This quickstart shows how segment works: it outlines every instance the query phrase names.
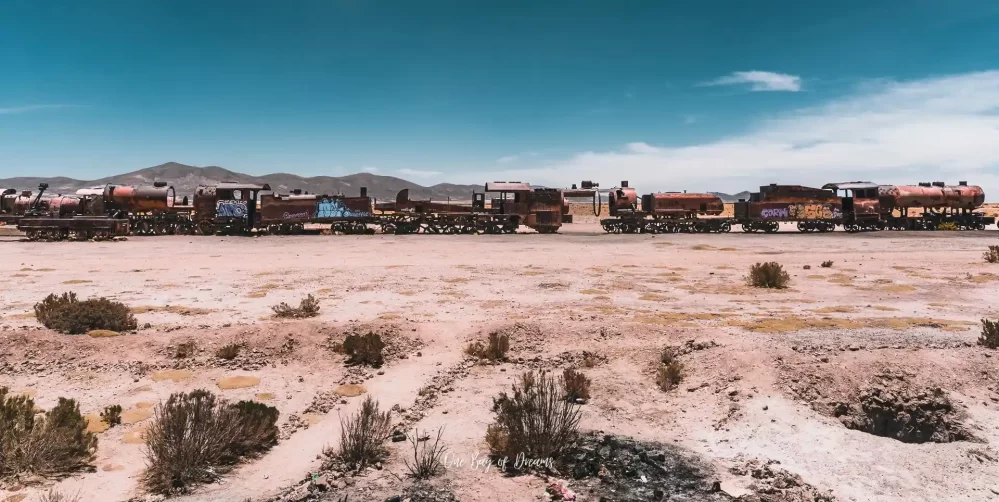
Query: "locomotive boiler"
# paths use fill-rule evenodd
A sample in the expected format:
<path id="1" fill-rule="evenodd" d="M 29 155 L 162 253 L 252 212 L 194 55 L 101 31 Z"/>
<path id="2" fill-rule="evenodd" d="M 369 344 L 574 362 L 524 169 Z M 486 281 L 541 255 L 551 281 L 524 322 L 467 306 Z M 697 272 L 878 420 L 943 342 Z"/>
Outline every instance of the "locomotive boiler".
<path id="1" fill-rule="evenodd" d="M 608 206 L 610 218 L 601 220 L 601 224 L 605 231 L 613 233 L 658 233 L 681 232 L 728 232 L 731 228 L 731 220 L 716 217 L 724 212 L 724 203 L 717 195 L 709 193 L 661 192 L 646 194 L 639 197 L 636 191 L 628 186 L 628 181 L 622 181 L 619 188 L 612 189 L 608 195 Z"/>
<path id="2" fill-rule="evenodd" d="M 877 189 L 883 218 L 888 228 L 899 230 L 937 229 L 944 225 L 952 225 L 959 229 L 983 229 L 988 225 L 995 223 L 995 219 L 974 211 L 984 204 L 985 197 L 984 192 L 980 186 L 969 186 L 966 181 L 961 181 L 955 186 L 949 186 L 942 182 L 923 182 L 916 185 L 882 185 Z"/>

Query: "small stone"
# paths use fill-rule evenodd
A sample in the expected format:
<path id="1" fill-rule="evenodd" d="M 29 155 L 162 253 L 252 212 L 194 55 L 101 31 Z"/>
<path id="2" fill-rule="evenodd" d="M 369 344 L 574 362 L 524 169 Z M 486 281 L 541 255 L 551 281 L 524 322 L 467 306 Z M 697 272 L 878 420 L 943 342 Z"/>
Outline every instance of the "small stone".
<path id="1" fill-rule="evenodd" d="M 735 396 L 739 393 L 738 389 L 737 389 L 733 387 L 729 387 L 726 392 L 728 396 Z"/>
<path id="2" fill-rule="evenodd" d="M 382 370 L 380 370 L 376 373 L 379 375 L 384 375 L 385 372 Z"/>
<path id="3" fill-rule="evenodd" d="M 769 410 L 768 409 L 768 406 L 766 405 L 764 405 L 762 409 L 765 411 Z"/>
<path id="4" fill-rule="evenodd" d="M 391 437 L 392 442 L 401 442 L 406 440 L 406 434 L 401 431 L 394 431 Z"/>
<path id="5" fill-rule="evenodd" d="M 422 352 L 417 352 L 416 355 L 416 357 L 422 357 Z"/>

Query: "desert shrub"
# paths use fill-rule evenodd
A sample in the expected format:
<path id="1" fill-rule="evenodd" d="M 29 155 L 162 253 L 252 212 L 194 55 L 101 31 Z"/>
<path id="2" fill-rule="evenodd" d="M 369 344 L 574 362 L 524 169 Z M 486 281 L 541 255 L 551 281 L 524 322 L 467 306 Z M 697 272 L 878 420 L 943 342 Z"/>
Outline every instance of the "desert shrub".
<path id="1" fill-rule="evenodd" d="M 276 422 L 278 413 L 275 408 L 250 401 L 244 401 L 233 405 L 204 390 L 196 390 L 189 393 L 175 393 L 156 408 L 153 421 L 145 435 L 145 449 L 147 467 L 142 480 L 148 490 L 158 493 L 185 492 L 195 483 L 209 482 L 243 456 L 268 449 L 276 443 Z"/>
<path id="2" fill-rule="evenodd" d="M 677 361 L 677 359 L 679 356 L 679 348 L 671 346 L 667 346 L 661 351 L 660 358 L 660 363 L 663 365 L 668 365 L 672 364 Z"/>
<path id="3" fill-rule="evenodd" d="M 137 329 L 137 322 L 127 305 L 104 298 L 90 299 L 79 301 L 74 292 L 68 292 L 58 296 L 52 293 L 40 302 L 35 304 L 34 309 L 37 320 L 47 328 L 67 334 L 82 334 L 92 330 L 128 331 Z"/>
<path id="4" fill-rule="evenodd" d="M 106 406 L 100 414 L 101 419 L 110 427 L 113 427 L 121 424 L 121 417 L 122 407 L 119 405 Z"/>
<path id="5" fill-rule="evenodd" d="M 380 336 L 372 331 L 364 335 L 351 334 L 346 337 L 342 345 L 342 350 L 348 357 L 347 364 L 363 364 L 378 368 L 383 364 L 383 357 L 382 352 L 385 346 Z"/>
<path id="6" fill-rule="evenodd" d="M 562 381 L 565 391 L 567 399 L 574 401 L 578 399 L 589 399 L 590 395 L 589 391 L 591 380 L 582 373 L 572 368 L 566 368 L 563 372 Z"/>
<path id="7" fill-rule="evenodd" d="M 466 354 L 483 359 L 487 359 L 491 361 L 501 361 L 506 359 L 506 354 L 509 349 L 509 336 L 506 334 L 501 334 L 497 332 L 491 332 L 489 338 L 487 346 L 478 341 L 469 344 L 465 350 Z"/>
<path id="8" fill-rule="evenodd" d="M 231 446 L 231 454 L 238 457 L 249 456 L 265 451 L 277 444 L 279 431 L 276 424 L 279 417 L 279 411 L 274 407 L 251 400 L 244 400 L 232 405 L 237 415 L 237 435 Z"/>
<path id="9" fill-rule="evenodd" d="M 788 274 L 778 262 L 768 262 L 766 263 L 757 263 L 751 267 L 747 280 L 751 286 L 763 288 L 772 288 L 781 289 L 786 288 L 790 278 Z"/>
<path id="10" fill-rule="evenodd" d="M 982 319 L 982 331 L 978 340 L 978 344 L 991 349 L 999 348 L 999 321 L 991 321 L 986 319 Z"/>
<path id="11" fill-rule="evenodd" d="M 42 493 L 37 500 L 40 502 L 81 502 L 82 498 L 79 494 L 72 495 L 68 495 L 58 491 L 51 487 L 48 492 Z"/>
<path id="12" fill-rule="evenodd" d="M 318 316 L 320 308 L 319 301 L 312 295 L 310 294 L 301 300 L 298 307 L 292 307 L 284 302 L 272 307 L 275 316 L 281 318 L 308 318 Z"/>
<path id="13" fill-rule="evenodd" d="M 193 357 L 197 352 L 197 343 L 193 340 L 188 340 L 178 344 L 175 350 L 174 357 L 178 359 L 183 359 Z"/>
<path id="14" fill-rule="evenodd" d="M 959 229 L 958 225 L 954 222 L 944 222 L 937 225 L 937 230 L 948 231 L 955 231 Z"/>
<path id="15" fill-rule="evenodd" d="M 999 263 L 999 245 L 989 245 L 987 251 L 983 254 L 983 258 L 986 262 L 991 263 Z"/>
<path id="16" fill-rule="evenodd" d="M 241 344 L 227 344 L 217 350 L 215 354 L 217 358 L 226 360 L 230 360 L 235 359 L 238 355 L 241 349 Z"/>
<path id="17" fill-rule="evenodd" d="M 663 364 L 658 367 L 656 378 L 656 383 L 659 388 L 664 391 L 668 391 L 677 387 L 684 377 L 683 371 L 684 367 L 677 359 L 669 364 Z"/>
<path id="18" fill-rule="evenodd" d="M 826 260 L 828 261 L 823 261 L 820 266 L 824 268 L 828 268 L 832 267 L 834 262 L 830 260 Z"/>
<path id="19" fill-rule="evenodd" d="M 413 452 L 412 464 L 408 459 L 403 459 L 411 477 L 417 480 L 427 480 L 444 472 L 444 458 L 447 448 L 441 441 L 443 431 L 443 427 L 438 430 L 436 438 L 432 444 L 429 440 L 429 436 L 422 437 L 418 430 L 408 438 Z"/>
<path id="20" fill-rule="evenodd" d="M 46 475 L 66 473 L 90 467 L 97 445 L 97 436 L 87 430 L 87 420 L 80 414 L 78 404 L 72 399 L 59 398 L 58 404 L 43 415 L 35 417 L 34 400 L 22 395 L 12 396 L 6 387 L 0 387 L 0 480 L 24 473 Z"/>
<path id="21" fill-rule="evenodd" d="M 341 417 L 341 435 L 339 448 L 334 451 L 328 451 L 327 455 L 334 458 L 355 469 L 360 469 L 379 461 L 388 454 L 383 444 L 391 432 L 391 412 L 381 412 L 377 401 L 368 396 L 363 403 L 358 413 L 345 419 Z"/>
<path id="22" fill-rule="evenodd" d="M 513 459 L 519 454 L 535 459 L 555 457 L 576 440 L 581 413 L 579 406 L 565 399 L 565 390 L 557 379 L 545 373 L 536 374 L 532 371 L 520 375 L 519 382 L 512 385 L 512 394 L 502 393 L 493 400 L 494 423 L 488 426 L 486 440 L 492 456 Z"/>

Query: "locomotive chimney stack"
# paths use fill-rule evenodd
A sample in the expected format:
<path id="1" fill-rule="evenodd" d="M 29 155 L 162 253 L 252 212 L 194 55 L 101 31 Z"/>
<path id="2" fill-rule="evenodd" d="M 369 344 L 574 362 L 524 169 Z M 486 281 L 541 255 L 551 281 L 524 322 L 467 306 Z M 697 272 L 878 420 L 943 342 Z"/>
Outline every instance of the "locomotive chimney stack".
<path id="1" fill-rule="evenodd" d="M 367 197 L 367 188 L 366 186 L 362 186 L 361 188 L 360 186 L 360 197 Z"/>

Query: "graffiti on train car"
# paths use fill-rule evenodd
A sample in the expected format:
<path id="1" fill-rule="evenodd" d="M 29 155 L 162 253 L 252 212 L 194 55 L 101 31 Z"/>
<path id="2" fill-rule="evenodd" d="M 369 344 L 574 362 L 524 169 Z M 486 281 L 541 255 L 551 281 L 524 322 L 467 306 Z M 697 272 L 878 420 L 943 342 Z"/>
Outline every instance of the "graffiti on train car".
<path id="1" fill-rule="evenodd" d="M 283 219 L 288 220 L 308 220 L 312 219 L 312 214 L 308 211 L 304 211 L 295 213 L 285 212 L 283 214 Z"/>
<path id="2" fill-rule="evenodd" d="M 216 217 L 235 218 L 243 218 L 247 216 L 247 202 L 240 200 L 219 200 L 216 204 Z"/>
<path id="3" fill-rule="evenodd" d="M 796 204 L 788 207 L 789 213 L 791 218 L 800 220 L 815 219 L 831 219 L 838 218 L 842 216 L 839 208 L 826 204 Z"/>
<path id="4" fill-rule="evenodd" d="M 789 216 L 789 211 L 788 207 L 778 207 L 774 208 L 762 208 L 760 213 L 762 219 L 787 219 Z"/>
<path id="5" fill-rule="evenodd" d="M 346 206 L 342 199 L 334 198 L 324 198 L 317 203 L 317 211 L 316 218 L 358 218 L 367 217 L 371 215 L 370 211 L 352 209 Z"/>

